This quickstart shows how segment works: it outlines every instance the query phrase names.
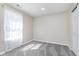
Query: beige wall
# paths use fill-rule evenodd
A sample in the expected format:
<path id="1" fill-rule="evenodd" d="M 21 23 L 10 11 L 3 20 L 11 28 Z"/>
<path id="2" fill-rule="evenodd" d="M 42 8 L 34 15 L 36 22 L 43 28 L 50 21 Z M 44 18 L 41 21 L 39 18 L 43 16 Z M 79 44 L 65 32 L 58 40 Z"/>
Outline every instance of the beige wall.
<path id="1" fill-rule="evenodd" d="M 23 27 L 24 25 L 23 30 L 23 43 L 25 43 L 31 40 L 32 40 L 32 34 L 33 36 L 32 32 L 33 28 L 32 30 L 32 25 L 33 21 L 32 23 L 32 17 L 25 15 L 22 17 L 24 18 L 23 21 Z"/>
<path id="2" fill-rule="evenodd" d="M 33 28 L 34 26 L 33 31 L 33 39 L 36 40 L 49 42 L 54 43 L 65 45 L 69 45 L 70 44 L 69 39 L 70 41 L 70 37 L 68 36 L 70 36 L 69 27 L 69 23 L 70 19 L 69 21 L 70 16 L 68 12 L 63 12 L 65 13 L 61 13 L 47 16 L 40 17 L 33 19 Z"/>

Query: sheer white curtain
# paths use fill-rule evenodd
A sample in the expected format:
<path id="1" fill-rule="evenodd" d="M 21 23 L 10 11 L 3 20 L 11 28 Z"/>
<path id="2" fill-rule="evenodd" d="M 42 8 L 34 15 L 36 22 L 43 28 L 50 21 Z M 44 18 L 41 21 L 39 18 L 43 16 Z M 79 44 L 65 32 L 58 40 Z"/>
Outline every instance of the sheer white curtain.
<path id="1" fill-rule="evenodd" d="M 7 7 L 5 8 L 4 17 L 4 26 L 5 40 L 6 48 L 8 49 L 12 49 L 17 47 L 21 45 L 22 44 L 23 34 L 23 18 L 22 14 L 18 12 L 13 9 Z"/>

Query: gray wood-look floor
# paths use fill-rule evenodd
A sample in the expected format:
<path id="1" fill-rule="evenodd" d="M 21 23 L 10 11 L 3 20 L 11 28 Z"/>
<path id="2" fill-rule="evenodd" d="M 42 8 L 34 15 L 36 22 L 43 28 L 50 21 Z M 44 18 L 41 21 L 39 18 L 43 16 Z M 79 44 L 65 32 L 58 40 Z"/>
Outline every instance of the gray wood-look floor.
<path id="1" fill-rule="evenodd" d="M 71 51 L 68 47 L 63 45 L 53 44 L 42 42 L 37 41 L 33 41 L 29 43 L 22 46 L 11 51 L 5 53 L 3 56 L 74 56 L 76 55 L 72 52 L 74 51 Z"/>

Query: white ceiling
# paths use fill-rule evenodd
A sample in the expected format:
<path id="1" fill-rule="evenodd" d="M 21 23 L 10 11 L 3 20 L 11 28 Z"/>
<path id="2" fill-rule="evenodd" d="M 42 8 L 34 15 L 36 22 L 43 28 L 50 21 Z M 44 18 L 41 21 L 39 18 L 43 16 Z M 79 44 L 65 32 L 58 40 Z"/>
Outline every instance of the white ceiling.
<path id="1" fill-rule="evenodd" d="M 20 9 L 30 15 L 34 17 L 42 16 L 51 14 L 58 13 L 66 11 L 68 11 L 72 5 L 71 3 L 19 3 L 19 5 L 18 7 L 16 3 L 11 3 L 13 4 L 8 4 L 18 9 Z M 42 12 L 41 8 L 45 8 L 44 12 L 43 10 Z"/>

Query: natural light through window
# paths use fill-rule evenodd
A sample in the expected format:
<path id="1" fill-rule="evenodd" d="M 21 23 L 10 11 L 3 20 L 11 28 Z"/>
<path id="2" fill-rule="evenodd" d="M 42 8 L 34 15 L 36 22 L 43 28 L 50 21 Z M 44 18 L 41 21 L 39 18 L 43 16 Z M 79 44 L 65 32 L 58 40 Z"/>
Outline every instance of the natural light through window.
<path id="1" fill-rule="evenodd" d="M 23 18 L 22 14 L 10 8 L 5 8 L 5 17 L 4 15 L 5 18 L 4 23 L 4 27 L 5 37 L 5 41 L 9 43 L 7 44 L 13 45 L 17 46 L 16 45 L 20 46 L 17 44 L 21 44 L 22 43 L 23 35 Z M 11 44 L 10 43 L 11 41 Z"/>

